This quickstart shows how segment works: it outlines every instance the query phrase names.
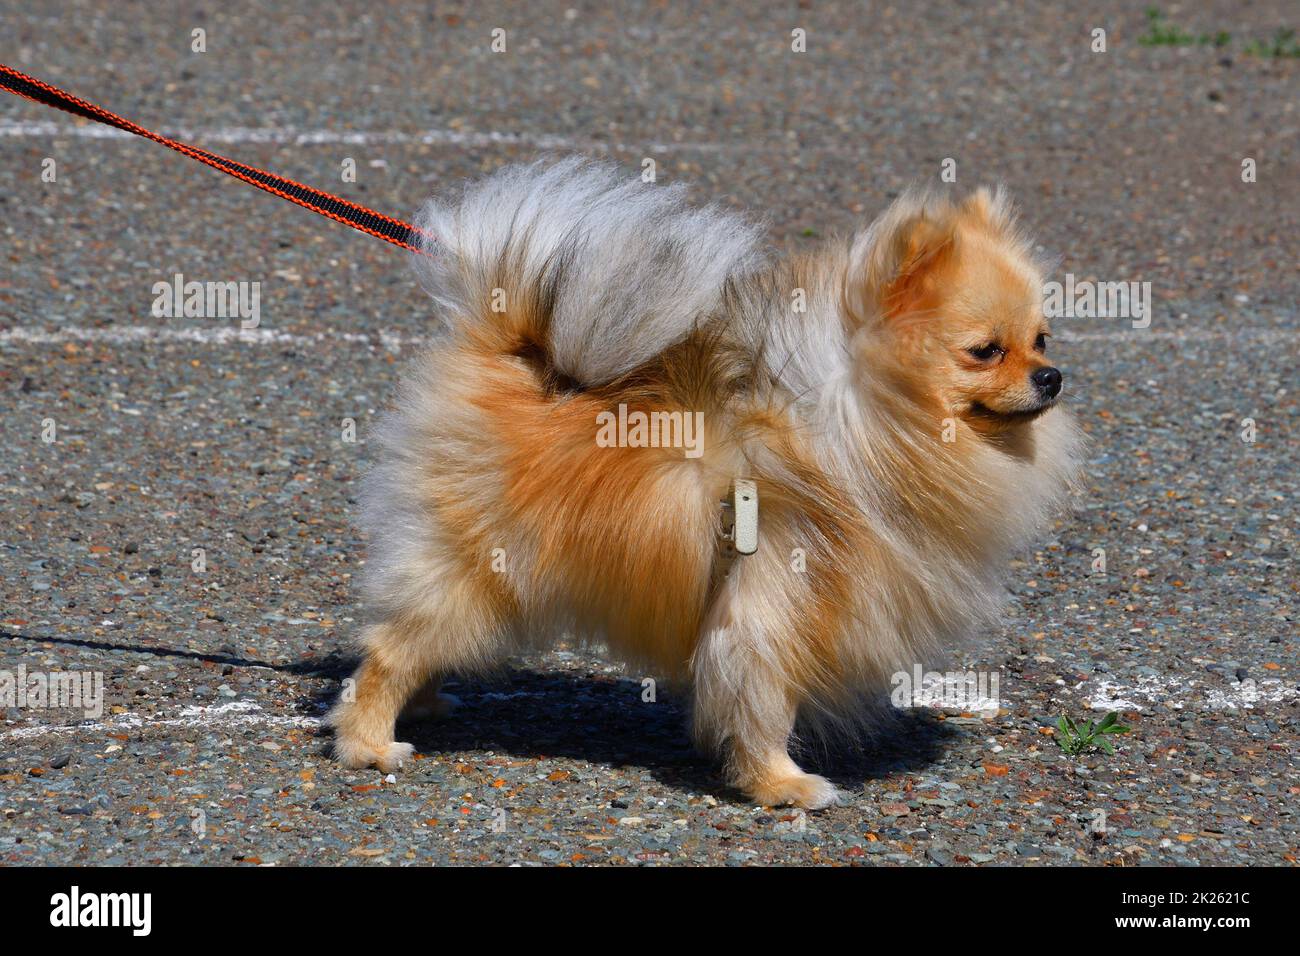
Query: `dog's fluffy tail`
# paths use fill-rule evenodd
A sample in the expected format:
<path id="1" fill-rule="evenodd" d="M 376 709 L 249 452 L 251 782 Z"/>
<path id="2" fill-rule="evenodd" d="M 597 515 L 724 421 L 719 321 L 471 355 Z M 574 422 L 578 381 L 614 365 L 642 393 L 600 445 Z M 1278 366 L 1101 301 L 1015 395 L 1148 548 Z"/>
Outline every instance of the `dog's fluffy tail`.
<path id="1" fill-rule="evenodd" d="M 451 329 L 491 349 L 542 357 L 548 369 L 586 386 L 604 384 L 632 369 L 687 335 L 698 321 L 717 306 L 727 279 L 759 265 L 759 231 L 738 215 L 715 208 L 692 208 L 685 203 L 683 186 L 654 186 L 611 165 L 574 158 L 507 168 L 464 188 L 458 195 L 426 204 L 417 221 L 431 256 L 417 256 L 417 270 Z"/>

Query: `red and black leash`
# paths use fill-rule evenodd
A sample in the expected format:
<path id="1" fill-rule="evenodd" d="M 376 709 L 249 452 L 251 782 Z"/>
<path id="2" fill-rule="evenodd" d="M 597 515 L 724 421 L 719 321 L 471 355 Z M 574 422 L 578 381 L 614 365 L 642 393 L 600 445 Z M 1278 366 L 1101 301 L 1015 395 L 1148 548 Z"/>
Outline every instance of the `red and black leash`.
<path id="1" fill-rule="evenodd" d="M 155 133 L 117 115 L 21 72 L 0 63 L 0 88 L 40 103 L 135 134 L 165 146 L 259 188 L 365 233 L 412 251 L 424 252 L 419 243 L 426 235 L 410 224 L 381 214 L 352 202 L 314 188 Z"/>

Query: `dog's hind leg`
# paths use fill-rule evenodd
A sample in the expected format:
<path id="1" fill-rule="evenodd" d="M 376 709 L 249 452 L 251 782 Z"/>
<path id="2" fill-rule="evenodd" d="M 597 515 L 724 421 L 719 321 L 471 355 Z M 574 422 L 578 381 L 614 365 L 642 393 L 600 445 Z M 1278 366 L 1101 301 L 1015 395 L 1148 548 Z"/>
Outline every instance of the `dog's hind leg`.
<path id="1" fill-rule="evenodd" d="M 326 720 L 335 730 L 334 755 L 344 765 L 355 768 L 375 766 L 386 773 L 400 768 L 413 755 L 413 745 L 395 742 L 395 723 L 404 706 L 417 694 L 415 704 L 445 705 L 450 702 L 436 692 L 442 676 L 451 670 L 481 667 L 499 654 L 505 638 L 505 622 L 495 603 L 468 579 L 440 591 L 436 602 L 423 602 L 418 610 L 412 609 L 367 628 L 363 634 L 364 660 Z"/>

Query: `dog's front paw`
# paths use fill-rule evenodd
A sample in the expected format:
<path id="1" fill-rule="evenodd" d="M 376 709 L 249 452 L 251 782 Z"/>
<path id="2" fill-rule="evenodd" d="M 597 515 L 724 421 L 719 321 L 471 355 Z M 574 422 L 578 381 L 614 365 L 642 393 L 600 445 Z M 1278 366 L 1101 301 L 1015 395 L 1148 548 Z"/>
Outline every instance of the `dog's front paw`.
<path id="1" fill-rule="evenodd" d="M 749 789 L 749 794 L 754 801 L 765 806 L 773 807 L 791 805 L 808 810 L 821 810 L 839 802 L 842 794 L 831 782 L 818 775 L 799 773 L 761 784 Z"/>
<path id="2" fill-rule="evenodd" d="M 402 769 L 404 765 L 412 761 L 414 750 L 413 744 L 394 742 L 377 746 L 345 738 L 336 740 L 334 746 L 335 758 L 340 764 L 351 769 L 362 769 L 373 766 L 386 774 Z"/>

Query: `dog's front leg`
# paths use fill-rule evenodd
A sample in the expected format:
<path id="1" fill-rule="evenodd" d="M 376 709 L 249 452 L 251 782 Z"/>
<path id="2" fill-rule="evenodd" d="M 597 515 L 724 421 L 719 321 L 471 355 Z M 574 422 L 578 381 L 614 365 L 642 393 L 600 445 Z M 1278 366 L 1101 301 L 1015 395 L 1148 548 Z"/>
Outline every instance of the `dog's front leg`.
<path id="1" fill-rule="evenodd" d="M 699 747 L 724 758 L 728 781 L 764 806 L 793 805 L 807 809 L 822 809 L 838 801 L 839 791 L 825 778 L 803 771 L 789 755 L 788 748 L 800 701 L 797 661 L 790 654 L 798 639 L 793 633 L 793 617 L 776 619 L 770 600 L 758 605 L 751 594 L 746 602 L 745 574 L 761 573 L 756 563 L 732 570 L 735 577 L 725 582 L 692 658 L 693 694 L 693 734 Z M 765 607 L 764 621 L 749 609 L 756 607 Z"/>

